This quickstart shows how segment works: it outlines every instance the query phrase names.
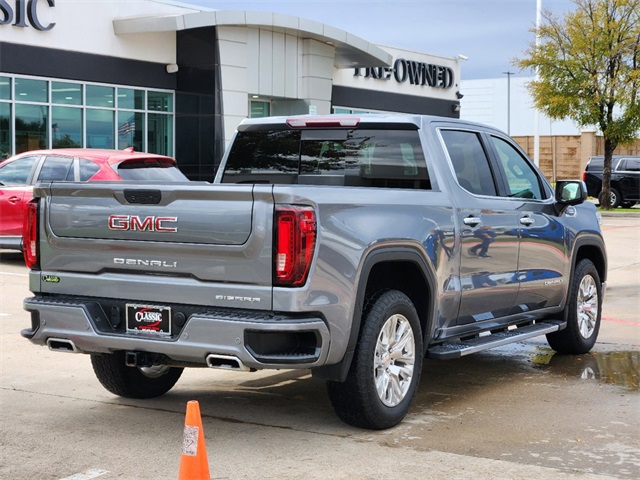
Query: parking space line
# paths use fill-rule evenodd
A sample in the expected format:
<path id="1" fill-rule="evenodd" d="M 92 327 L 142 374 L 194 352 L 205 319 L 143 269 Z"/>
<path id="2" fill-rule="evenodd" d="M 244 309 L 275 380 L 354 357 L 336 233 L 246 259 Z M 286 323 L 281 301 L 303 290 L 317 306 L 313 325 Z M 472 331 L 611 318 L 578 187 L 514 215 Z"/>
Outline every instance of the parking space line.
<path id="1" fill-rule="evenodd" d="M 105 474 L 109 473 L 108 471 L 100 469 L 89 469 L 84 472 L 65 477 L 60 480 L 90 480 L 96 478 Z"/>
<path id="2" fill-rule="evenodd" d="M 1 275 L 17 276 L 22 277 L 27 277 L 30 275 L 28 274 L 21 273 L 5 272 L 0 272 Z"/>
<path id="3" fill-rule="evenodd" d="M 600 318 L 604 321 L 611 322 L 626 324 L 631 325 L 640 325 L 640 322 L 615 318 L 605 317 Z"/>

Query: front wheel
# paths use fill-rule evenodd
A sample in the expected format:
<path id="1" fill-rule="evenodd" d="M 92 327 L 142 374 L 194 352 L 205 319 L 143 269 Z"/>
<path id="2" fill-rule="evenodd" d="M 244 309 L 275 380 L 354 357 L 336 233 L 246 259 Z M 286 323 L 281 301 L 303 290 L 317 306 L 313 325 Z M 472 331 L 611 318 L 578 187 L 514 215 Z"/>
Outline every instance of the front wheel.
<path id="1" fill-rule="evenodd" d="M 379 430 L 395 426 L 406 416 L 417 391 L 420 378 L 423 357 L 421 328 L 416 310 L 410 299 L 400 291 L 392 290 L 385 292 L 378 297 L 364 319 L 353 360 L 345 382 L 328 381 L 327 385 L 329 397 L 338 417 L 346 423 L 359 427 Z"/>
<path id="2" fill-rule="evenodd" d="M 130 367 L 125 365 L 125 351 L 119 351 L 112 354 L 91 354 L 92 365 L 97 378 L 104 388 L 116 395 L 128 398 L 144 399 L 158 397 L 169 391 L 175 384 L 183 373 L 183 368 L 163 366 L 143 367 Z"/>
<path id="3" fill-rule="evenodd" d="M 593 263 L 587 259 L 581 259 L 576 266 L 570 287 L 565 312 L 567 320 L 567 326 L 564 330 L 546 335 L 548 342 L 553 349 L 560 353 L 575 354 L 582 354 L 590 351 L 596 341 L 600 326 L 601 319 L 602 289 L 598 272 Z"/>

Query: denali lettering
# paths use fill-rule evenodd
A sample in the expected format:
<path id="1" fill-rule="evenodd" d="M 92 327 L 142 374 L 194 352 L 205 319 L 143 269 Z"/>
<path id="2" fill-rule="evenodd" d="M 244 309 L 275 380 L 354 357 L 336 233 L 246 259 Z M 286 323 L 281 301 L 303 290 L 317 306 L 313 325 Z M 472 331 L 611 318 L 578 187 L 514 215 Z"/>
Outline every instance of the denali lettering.
<path id="1" fill-rule="evenodd" d="M 169 227 L 162 224 L 170 222 L 177 222 L 178 218 L 176 217 L 162 217 L 148 216 L 143 218 L 139 216 L 131 215 L 110 215 L 108 221 L 109 230 L 124 231 L 143 231 L 172 233 L 176 233 L 179 229 L 176 227 Z"/>
<path id="2" fill-rule="evenodd" d="M 126 258 L 113 258 L 114 264 L 121 265 L 149 266 L 154 267 L 177 268 L 177 262 L 171 262 L 156 260 L 149 260 Z"/>

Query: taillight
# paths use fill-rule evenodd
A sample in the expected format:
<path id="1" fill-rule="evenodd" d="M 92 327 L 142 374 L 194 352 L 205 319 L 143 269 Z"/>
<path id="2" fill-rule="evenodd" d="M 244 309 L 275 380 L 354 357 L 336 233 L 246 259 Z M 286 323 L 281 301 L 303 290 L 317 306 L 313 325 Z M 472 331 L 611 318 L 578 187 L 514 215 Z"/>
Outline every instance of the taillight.
<path id="1" fill-rule="evenodd" d="M 587 172 L 585 171 L 583 171 L 582 177 L 582 181 L 585 182 L 586 182 L 587 176 Z"/>
<path id="2" fill-rule="evenodd" d="M 38 212 L 38 203 L 34 200 L 27 204 L 23 226 L 23 236 L 22 240 L 23 246 L 23 254 L 26 266 L 32 269 L 38 268 L 38 220 L 37 216 Z"/>
<path id="3" fill-rule="evenodd" d="M 281 286 L 302 286 L 306 281 L 314 253 L 316 237 L 316 222 L 314 209 L 310 207 L 286 205 L 276 207 L 275 232 L 274 283 Z"/>

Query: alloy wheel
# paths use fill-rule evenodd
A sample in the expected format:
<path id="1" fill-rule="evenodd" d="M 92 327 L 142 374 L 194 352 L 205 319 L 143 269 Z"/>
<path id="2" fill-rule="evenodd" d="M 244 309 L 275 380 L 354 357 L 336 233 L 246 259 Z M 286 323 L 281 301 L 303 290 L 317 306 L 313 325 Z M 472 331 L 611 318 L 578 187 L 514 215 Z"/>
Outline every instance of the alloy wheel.
<path id="1" fill-rule="evenodd" d="M 385 406 L 394 407 L 404 399 L 410 386 L 414 372 L 415 354 L 415 341 L 412 327 L 407 318 L 399 314 L 395 314 L 387 319 L 381 330 L 376 343 L 374 362 L 374 375 L 376 388 L 379 398 Z"/>
<path id="2" fill-rule="evenodd" d="M 579 331 L 582 337 L 586 339 L 591 337 L 595 331 L 598 314 L 598 294 L 595 280 L 592 276 L 586 275 L 581 281 L 578 291 L 577 300 L 577 318 Z"/>

